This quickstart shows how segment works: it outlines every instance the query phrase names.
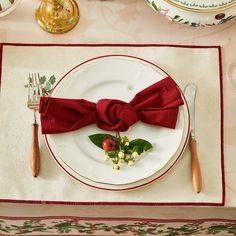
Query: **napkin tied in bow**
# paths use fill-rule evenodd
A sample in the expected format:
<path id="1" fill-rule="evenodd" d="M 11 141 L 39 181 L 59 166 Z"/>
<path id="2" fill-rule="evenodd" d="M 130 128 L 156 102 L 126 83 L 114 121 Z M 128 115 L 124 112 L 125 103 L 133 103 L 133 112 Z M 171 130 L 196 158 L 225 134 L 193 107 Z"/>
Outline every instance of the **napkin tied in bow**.
<path id="1" fill-rule="evenodd" d="M 42 133 L 47 134 L 59 133 L 73 131 L 92 124 L 96 123 L 99 128 L 111 131 L 125 131 L 138 121 L 141 121 L 148 124 L 161 126 L 169 128 L 175 128 L 178 114 L 179 106 L 184 104 L 181 95 L 181 94 L 176 84 L 172 78 L 168 76 L 162 80 L 153 84 L 136 94 L 132 100 L 128 103 L 117 99 L 101 99 L 96 103 L 83 99 L 71 99 L 47 97 L 41 97 L 40 102 L 39 109 L 41 121 Z"/>

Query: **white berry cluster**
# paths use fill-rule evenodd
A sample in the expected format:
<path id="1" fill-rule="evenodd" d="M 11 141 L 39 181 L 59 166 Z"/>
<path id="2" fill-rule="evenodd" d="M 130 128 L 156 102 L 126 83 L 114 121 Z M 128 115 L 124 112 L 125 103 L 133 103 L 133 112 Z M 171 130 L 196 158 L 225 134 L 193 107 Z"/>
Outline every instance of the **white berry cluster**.
<path id="1" fill-rule="evenodd" d="M 105 154 L 104 159 L 105 161 L 109 161 L 111 159 L 113 163 L 113 169 L 115 170 L 119 170 L 122 165 L 126 163 L 127 164 L 130 166 L 132 166 L 134 165 L 136 160 L 139 156 L 139 153 L 131 146 L 130 145 L 129 139 L 126 137 L 122 137 L 124 138 L 119 138 L 117 141 L 117 149 L 112 151 L 106 151 Z"/>

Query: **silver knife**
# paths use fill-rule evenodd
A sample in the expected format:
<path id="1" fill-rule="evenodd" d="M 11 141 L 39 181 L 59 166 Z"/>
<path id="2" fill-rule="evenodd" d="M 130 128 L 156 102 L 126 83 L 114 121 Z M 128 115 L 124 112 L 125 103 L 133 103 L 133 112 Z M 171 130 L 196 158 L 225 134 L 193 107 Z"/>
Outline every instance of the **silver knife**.
<path id="1" fill-rule="evenodd" d="M 192 178 L 192 182 L 195 192 L 200 193 L 201 191 L 202 185 L 202 181 L 200 165 L 199 163 L 197 149 L 197 143 L 195 137 L 195 99 L 197 90 L 197 86 L 193 83 L 190 83 L 186 85 L 184 92 L 185 97 L 188 105 L 190 116 L 190 138 L 191 156 L 191 160 Z"/>

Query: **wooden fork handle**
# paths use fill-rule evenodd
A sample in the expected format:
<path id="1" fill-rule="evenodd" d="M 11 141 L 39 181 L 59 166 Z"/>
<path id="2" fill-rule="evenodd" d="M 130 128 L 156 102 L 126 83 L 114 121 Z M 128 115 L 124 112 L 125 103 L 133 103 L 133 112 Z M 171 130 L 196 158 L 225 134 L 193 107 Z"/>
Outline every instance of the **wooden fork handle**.
<path id="1" fill-rule="evenodd" d="M 33 177 L 37 177 L 39 173 L 40 167 L 40 154 L 38 138 L 38 124 L 33 124 L 32 127 L 32 142 L 31 151 L 30 164 Z"/>
<path id="2" fill-rule="evenodd" d="M 198 158 L 197 147 L 197 143 L 195 139 L 191 139 L 190 143 L 191 149 L 191 159 L 192 177 L 192 182 L 194 189 L 196 193 L 200 193 L 201 192 L 202 184 L 202 180 L 200 166 Z"/>

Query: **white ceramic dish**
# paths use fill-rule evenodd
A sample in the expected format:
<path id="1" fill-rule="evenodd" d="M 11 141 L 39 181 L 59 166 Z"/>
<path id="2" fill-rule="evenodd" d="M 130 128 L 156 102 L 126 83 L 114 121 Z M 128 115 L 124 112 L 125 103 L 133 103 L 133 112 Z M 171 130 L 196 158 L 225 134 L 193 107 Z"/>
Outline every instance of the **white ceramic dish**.
<path id="1" fill-rule="evenodd" d="M 205 26 L 212 26 L 224 23 L 234 18 L 236 14 L 236 0 L 207 0 L 209 1 L 201 0 L 146 0 L 147 3 L 156 11 L 166 16 L 171 21 L 187 25 L 194 27 Z"/>
<path id="2" fill-rule="evenodd" d="M 89 126 L 74 132 L 52 135 L 46 135 L 46 140 L 50 150 L 58 164 L 72 176 L 84 182 L 84 180 L 98 184 L 125 185 L 139 181 L 148 178 L 167 166 L 171 159 L 175 162 L 179 155 L 175 156 L 178 150 L 182 150 L 186 139 L 186 129 L 188 130 L 188 114 L 186 104 L 180 108 L 177 126 L 174 130 L 161 127 L 156 127 L 144 124 L 140 122 L 132 127 L 124 134 L 131 138 L 143 138 L 149 140 L 154 144 L 154 148 L 138 161 L 134 167 L 124 166 L 118 171 L 113 170 L 110 163 L 104 162 L 103 158 L 104 152 L 95 146 L 89 141 L 88 136 L 97 133 L 108 133 L 99 129 L 94 125 Z M 156 66 L 146 61 L 139 59 L 126 56 L 104 56 L 84 63 L 71 70 L 56 86 L 52 94 L 53 97 L 77 98 L 84 98 L 95 102 L 102 98 L 114 98 L 129 101 L 138 92 L 144 88 L 166 77 L 166 73 Z"/>
<path id="3" fill-rule="evenodd" d="M 18 5 L 20 4 L 21 0 L 0 0 L 0 17 L 4 16 L 10 13 L 14 10 L 15 10 Z"/>

